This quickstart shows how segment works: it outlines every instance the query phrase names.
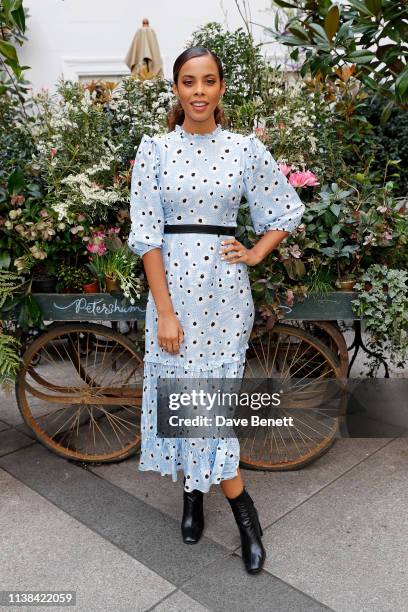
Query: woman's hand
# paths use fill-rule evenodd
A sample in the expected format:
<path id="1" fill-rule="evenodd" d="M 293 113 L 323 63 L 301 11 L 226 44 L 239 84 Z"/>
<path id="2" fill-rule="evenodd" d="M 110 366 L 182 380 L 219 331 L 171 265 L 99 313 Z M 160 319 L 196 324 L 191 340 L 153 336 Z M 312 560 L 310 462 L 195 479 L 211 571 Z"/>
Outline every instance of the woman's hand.
<path id="1" fill-rule="evenodd" d="M 172 313 L 168 313 L 158 314 L 158 330 L 157 337 L 159 346 L 170 353 L 178 353 L 181 343 L 184 339 L 184 333 L 178 318 L 174 312 Z"/>
<path id="2" fill-rule="evenodd" d="M 250 266 L 257 265 L 263 258 L 252 249 L 254 248 L 248 249 L 235 238 L 230 238 L 222 241 L 221 253 L 223 254 L 221 258 L 225 260 L 229 263 L 245 263 Z"/>

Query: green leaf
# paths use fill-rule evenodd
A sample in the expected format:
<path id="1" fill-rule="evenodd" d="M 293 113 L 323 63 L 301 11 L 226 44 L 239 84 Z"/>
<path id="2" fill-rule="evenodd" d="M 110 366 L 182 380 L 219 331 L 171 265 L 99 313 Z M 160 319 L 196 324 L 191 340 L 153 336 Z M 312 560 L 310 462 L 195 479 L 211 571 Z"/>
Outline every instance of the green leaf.
<path id="1" fill-rule="evenodd" d="M 328 42 L 329 42 L 329 40 L 327 36 L 325 31 L 321 25 L 313 23 L 309 23 L 311 24 L 307 24 L 309 28 L 315 32 L 323 41 Z"/>
<path id="2" fill-rule="evenodd" d="M 331 203 L 330 210 L 338 217 L 341 211 L 341 207 L 340 204 L 334 203 L 332 205 Z"/>
<path id="3" fill-rule="evenodd" d="M 299 56 L 299 49 L 297 48 L 290 53 L 290 58 L 296 61 L 298 60 Z"/>
<path id="4" fill-rule="evenodd" d="M 18 59 L 15 47 L 11 44 L 8 42 L 1 40 L 0 41 L 0 53 L 5 57 L 10 60 L 18 62 Z"/>
<path id="5" fill-rule="evenodd" d="M 11 261 L 11 259 L 9 253 L 6 251 L 0 253 L 0 268 L 4 268 L 8 269 L 10 265 Z"/>
<path id="6" fill-rule="evenodd" d="M 396 92 L 397 92 L 401 100 L 404 98 L 407 93 L 408 89 L 408 70 L 406 67 L 405 70 L 400 74 L 396 80 L 395 85 Z"/>
<path id="7" fill-rule="evenodd" d="M 391 113 L 395 106 L 394 100 L 390 100 L 385 106 L 381 114 L 380 119 L 380 124 L 383 128 L 384 127 L 388 120 L 391 114 Z"/>
<path id="8" fill-rule="evenodd" d="M 375 16 L 377 16 L 381 10 L 382 6 L 382 0 L 365 0 L 365 3 L 370 12 Z"/>
<path id="9" fill-rule="evenodd" d="M 293 8 L 298 9 L 299 7 L 294 4 L 289 3 L 282 0 L 274 0 L 277 5 L 284 8 Z"/>
<path id="10" fill-rule="evenodd" d="M 300 46 L 305 47 L 309 46 L 314 48 L 315 45 L 311 43 L 308 43 L 301 39 L 293 36 L 285 36 L 283 37 L 279 37 L 279 41 L 283 43 L 281 44 L 292 46 Z"/>
<path id="11" fill-rule="evenodd" d="M 362 13 L 371 17 L 372 15 L 371 11 L 370 11 L 364 3 L 359 0 L 348 0 L 348 3 L 353 7 L 360 11 Z"/>
<path id="12" fill-rule="evenodd" d="M 309 40 L 307 35 L 305 31 L 298 27 L 294 26 L 288 28 L 289 31 L 300 39 L 308 41 Z"/>
<path id="13" fill-rule="evenodd" d="M 326 15 L 324 19 L 324 29 L 326 33 L 328 39 L 331 41 L 337 31 L 339 23 L 340 15 L 339 9 L 337 5 L 333 5 L 330 9 Z"/>
<path id="14" fill-rule="evenodd" d="M 361 80 L 369 89 L 378 90 L 379 86 L 379 84 L 373 79 L 364 74 L 361 74 L 360 77 Z"/>
<path id="15" fill-rule="evenodd" d="M 23 172 L 22 172 L 21 168 L 17 167 L 9 177 L 8 180 L 8 192 L 11 194 L 15 194 L 20 192 L 23 188 L 25 183 L 24 176 Z"/>
<path id="16" fill-rule="evenodd" d="M 19 6 L 15 6 L 11 12 L 11 15 L 20 32 L 25 32 L 25 15 L 24 10 L 22 4 L 22 0 L 19 0 L 13 4 L 17 5 L 21 5 Z"/>
<path id="17" fill-rule="evenodd" d="M 349 60 L 356 63 L 357 64 L 370 63 L 375 57 L 375 55 L 371 52 L 367 50 L 359 50 L 348 53 L 346 56 L 343 57 L 344 60 Z"/>

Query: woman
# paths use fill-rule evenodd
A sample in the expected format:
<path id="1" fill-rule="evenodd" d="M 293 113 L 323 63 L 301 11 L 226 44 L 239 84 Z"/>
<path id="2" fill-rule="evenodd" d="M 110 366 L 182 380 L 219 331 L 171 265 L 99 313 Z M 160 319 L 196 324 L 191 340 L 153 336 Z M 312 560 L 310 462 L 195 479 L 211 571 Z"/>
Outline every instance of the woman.
<path id="1" fill-rule="evenodd" d="M 202 46 L 186 49 L 176 60 L 173 69 L 173 90 L 179 101 L 168 114 L 168 134 L 154 137 L 143 136 L 136 155 L 132 176 L 130 209 L 132 225 L 128 243 L 131 249 L 142 257 L 146 276 L 150 288 L 146 311 L 143 402 L 141 420 L 142 440 L 139 470 L 158 470 L 162 475 L 171 474 L 176 482 L 178 469 L 184 472 L 184 503 L 181 529 L 184 542 L 191 544 L 199 541 L 204 527 L 203 496 L 213 483 L 220 485 L 231 507 L 240 532 L 244 565 L 249 573 L 260 572 L 266 553 L 261 540 L 262 531 L 253 501 L 244 486 L 239 467 L 239 443 L 236 437 L 157 438 L 157 379 L 175 377 L 242 378 L 246 352 L 254 318 L 254 309 L 247 268 L 258 264 L 299 224 L 304 207 L 295 190 L 287 181 L 263 143 L 253 134 L 246 136 L 221 128 L 225 121 L 219 102 L 225 90 L 222 64 L 214 53 Z M 254 247 L 248 249 L 233 237 L 238 209 L 242 194 L 247 199 L 256 235 L 263 235 Z"/>

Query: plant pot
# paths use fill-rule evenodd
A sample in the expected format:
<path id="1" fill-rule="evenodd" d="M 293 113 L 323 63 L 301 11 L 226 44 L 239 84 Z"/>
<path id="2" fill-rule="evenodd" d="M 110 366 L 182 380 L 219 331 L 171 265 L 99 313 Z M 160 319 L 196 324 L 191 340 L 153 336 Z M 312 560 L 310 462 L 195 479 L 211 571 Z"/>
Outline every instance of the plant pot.
<path id="1" fill-rule="evenodd" d="M 106 291 L 110 293 L 115 291 L 118 292 L 120 291 L 120 286 L 117 280 L 105 275 L 105 277 Z"/>
<path id="2" fill-rule="evenodd" d="M 336 283 L 337 290 L 342 291 L 353 291 L 354 284 L 356 283 L 356 279 L 354 278 L 347 278 L 343 279 L 338 279 Z"/>
<path id="3" fill-rule="evenodd" d="M 56 277 L 52 277 L 45 275 L 38 275 L 33 277 L 31 287 L 31 291 L 34 293 L 56 293 L 56 285 L 57 281 Z"/>
<path id="4" fill-rule="evenodd" d="M 65 294 L 77 293 L 79 292 L 72 287 L 63 287 L 65 288 L 60 289 L 60 293 Z"/>
<path id="5" fill-rule="evenodd" d="M 100 291 L 99 284 L 97 280 L 94 280 L 93 282 L 87 283 L 82 286 L 84 294 L 85 293 L 97 293 Z"/>

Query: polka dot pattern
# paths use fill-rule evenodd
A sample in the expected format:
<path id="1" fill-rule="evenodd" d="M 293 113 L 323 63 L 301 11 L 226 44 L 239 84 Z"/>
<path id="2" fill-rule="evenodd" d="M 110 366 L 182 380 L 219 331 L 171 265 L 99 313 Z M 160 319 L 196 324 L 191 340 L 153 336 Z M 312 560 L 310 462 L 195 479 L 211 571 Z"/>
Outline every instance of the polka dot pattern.
<path id="1" fill-rule="evenodd" d="M 256 234 L 272 229 L 285 229 L 291 232 L 299 223 L 304 207 L 293 187 L 289 184 L 268 151 L 255 135 L 246 136 L 222 129 L 219 123 L 212 133 L 192 135 L 179 126 L 172 132 L 157 137 L 143 136 L 136 155 L 132 176 L 130 209 L 132 226 L 128 241 L 130 249 L 141 256 L 153 248 L 161 248 L 167 283 L 174 309 L 184 330 L 184 339 L 177 354 L 171 354 L 158 346 L 157 337 L 158 316 L 154 300 L 149 290 L 145 322 L 144 384 L 142 406 L 142 439 L 139 470 L 155 470 L 177 481 L 177 471 L 183 470 L 186 477 L 185 490 L 198 489 L 206 493 L 212 485 L 234 477 L 239 463 L 239 441 L 235 438 L 160 438 L 156 437 L 157 399 L 157 377 L 241 377 L 254 317 L 254 307 L 246 263 L 231 264 L 220 258 L 221 241 L 230 237 L 211 234 L 163 234 L 164 224 L 190 223 L 235 226 L 238 208 L 243 195 L 248 201 Z"/>

